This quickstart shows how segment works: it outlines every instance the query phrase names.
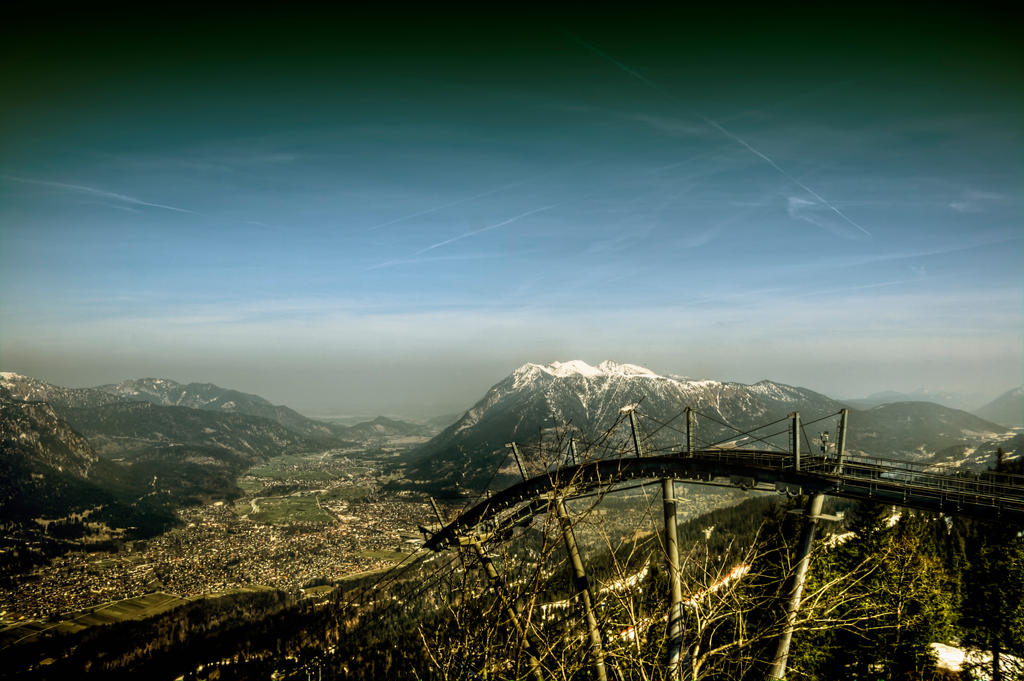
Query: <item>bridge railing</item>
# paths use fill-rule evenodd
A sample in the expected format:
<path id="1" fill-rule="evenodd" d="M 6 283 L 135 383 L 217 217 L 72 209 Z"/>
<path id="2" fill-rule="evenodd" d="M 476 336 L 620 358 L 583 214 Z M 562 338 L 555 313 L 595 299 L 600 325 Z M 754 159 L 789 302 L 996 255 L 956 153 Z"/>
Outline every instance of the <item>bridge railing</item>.
<path id="1" fill-rule="evenodd" d="M 844 465 L 842 473 L 836 477 L 839 484 L 862 483 L 897 485 L 907 495 L 928 495 L 951 501 L 977 503 L 998 506 L 1014 505 L 1024 507 L 1024 486 L 1008 484 L 1001 480 L 985 477 L 964 476 L 910 471 L 905 469 L 884 467 L 855 461 Z"/>
<path id="2" fill-rule="evenodd" d="M 1024 508 L 1024 476 L 969 471 L 953 472 L 943 466 L 875 457 L 845 457 L 841 463 L 837 457 L 816 455 L 801 457 L 800 472 L 826 479 L 838 487 L 853 486 L 874 490 L 887 489 L 891 497 L 893 492 L 902 493 L 904 497 L 925 497 L 938 500 L 944 504 L 956 505 L 967 503 L 1002 508 Z M 778 470 L 796 469 L 793 458 L 789 453 L 738 449 L 715 448 L 694 453 L 698 456 L 722 462 Z"/>

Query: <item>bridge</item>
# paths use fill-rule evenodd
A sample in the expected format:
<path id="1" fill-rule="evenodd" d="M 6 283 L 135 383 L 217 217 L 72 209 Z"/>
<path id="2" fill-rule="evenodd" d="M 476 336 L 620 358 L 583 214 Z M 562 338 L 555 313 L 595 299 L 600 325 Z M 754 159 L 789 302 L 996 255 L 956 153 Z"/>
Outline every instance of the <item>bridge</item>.
<path id="1" fill-rule="evenodd" d="M 945 514 L 966 516 L 984 520 L 1001 520 L 1024 525 L 1024 480 L 1019 476 L 992 474 L 979 475 L 936 472 L 935 467 L 911 462 L 878 458 L 848 457 L 840 464 L 836 458 L 820 456 L 804 457 L 796 469 L 792 456 L 774 451 L 736 448 L 682 451 L 666 455 L 598 460 L 567 466 L 527 479 L 492 495 L 463 512 L 424 543 L 425 549 L 438 550 L 456 542 L 457 535 L 496 518 L 503 512 L 525 501 L 542 498 L 558 489 L 568 498 L 600 488 L 609 489 L 628 481 L 668 478 L 698 484 L 723 482 L 746 489 L 772 490 L 792 496 L 803 494 L 821 494 L 861 501 L 868 501 Z M 528 513 L 543 513 L 547 504 L 531 504 L 512 516 L 517 523 Z"/>
<path id="2" fill-rule="evenodd" d="M 571 569 L 570 577 L 586 617 L 595 677 L 607 681 L 610 671 L 605 659 L 606 638 L 597 621 L 594 596 L 565 502 L 584 496 L 661 482 L 665 521 L 663 546 L 670 580 L 671 603 L 665 671 L 665 678 L 682 678 L 687 651 L 682 649 L 682 609 L 675 493 L 675 481 L 709 485 L 724 485 L 808 497 L 804 523 L 791 578 L 785 625 L 781 631 L 769 678 L 782 679 L 785 675 L 790 643 L 818 523 L 835 518 L 821 514 L 824 495 L 873 502 L 938 513 L 1024 525 L 1024 476 L 968 472 L 898 460 L 850 456 L 845 450 L 848 411 L 844 410 L 819 419 L 837 418 L 835 442 L 829 442 L 827 433 L 821 435 L 819 452 L 813 453 L 798 412 L 756 429 L 734 429 L 738 435 L 713 446 L 694 447 L 696 410 L 686 409 L 685 447 L 648 453 L 638 420 L 644 414 L 634 405 L 623 409 L 614 427 L 629 418 L 633 449 L 603 457 L 596 450 L 579 455 L 572 440 L 565 462 L 530 477 L 517 444 L 508 445 L 523 480 L 499 491 L 487 493 L 447 523 L 435 504 L 440 529 L 427 533 L 425 548 L 435 551 L 472 548 L 484 569 L 491 587 L 496 590 L 525 647 L 534 679 L 542 679 L 539 646 L 531 643 L 530 622 L 523 622 L 503 580 L 482 544 L 505 535 L 510 528 L 528 523 L 536 515 L 553 512 L 557 515 Z M 790 447 L 783 450 L 758 431 L 786 420 Z M 655 422 L 659 430 L 668 424 Z"/>

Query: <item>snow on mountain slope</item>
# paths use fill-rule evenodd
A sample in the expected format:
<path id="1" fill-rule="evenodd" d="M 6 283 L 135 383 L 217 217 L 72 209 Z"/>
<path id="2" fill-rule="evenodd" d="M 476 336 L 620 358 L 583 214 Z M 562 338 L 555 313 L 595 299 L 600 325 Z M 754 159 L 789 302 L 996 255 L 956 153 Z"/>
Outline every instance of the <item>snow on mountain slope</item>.
<path id="1" fill-rule="evenodd" d="M 221 387 L 210 383 L 197 383 L 181 384 L 173 380 L 156 378 L 125 380 L 121 383 L 101 386 L 96 389 L 124 400 L 143 401 L 159 406 L 175 406 L 223 412 L 234 412 L 269 419 L 295 432 L 308 437 L 326 439 L 337 438 L 338 432 L 328 424 L 308 418 L 285 406 L 278 406 L 259 396 Z"/>
<path id="2" fill-rule="evenodd" d="M 119 401 L 118 397 L 93 388 L 69 388 L 53 385 L 37 379 L 12 372 L 0 372 L 0 386 L 8 391 L 13 399 L 26 402 L 45 402 L 55 409 L 79 408 L 99 406 Z"/>
<path id="3" fill-rule="evenodd" d="M 505 457 L 505 442 L 532 443 L 544 438 L 551 447 L 558 430 L 567 428 L 583 440 L 596 438 L 614 423 L 622 406 L 640 403 L 641 428 L 655 435 L 649 446 L 682 448 L 683 435 L 672 428 L 685 428 L 681 414 L 687 405 L 697 410 L 697 446 L 721 441 L 736 434 L 715 422 L 726 422 L 744 431 L 783 418 L 798 410 L 806 421 L 837 412 L 845 405 L 815 391 L 765 380 L 752 385 L 660 375 L 640 366 L 607 361 L 594 366 L 578 360 L 545 364 L 526 363 L 494 386 L 456 422 L 412 453 L 410 472 L 414 479 L 458 483 L 471 487 L 487 481 L 496 463 Z M 929 403 L 900 403 L 863 411 L 851 410 L 848 447 L 852 453 L 925 460 L 940 450 L 955 445 L 974 446 L 1001 433 L 1006 429 L 961 411 Z M 788 434 L 785 423 L 770 430 L 772 443 L 788 449 Z M 809 438 L 835 425 L 825 422 L 807 429 Z M 659 426 L 671 421 L 671 428 Z"/>
<path id="4" fill-rule="evenodd" d="M 652 418 L 644 423 L 653 430 L 656 422 L 674 420 L 675 427 L 684 427 L 678 417 L 687 404 L 716 419 L 747 427 L 799 410 L 821 414 L 837 411 L 842 405 L 813 391 L 765 381 L 750 386 L 711 380 L 694 380 L 660 375 L 640 366 L 605 361 L 595 366 L 578 360 L 545 364 L 524 364 L 492 388 L 454 424 L 414 452 L 416 475 L 428 476 L 439 471 L 474 477 L 469 471 L 504 455 L 504 443 L 511 441 L 536 442 L 541 432 L 567 425 L 583 437 L 596 437 L 614 422 L 623 406 L 640 402 L 642 413 Z M 719 437 L 723 432 L 708 421 L 702 434 L 706 442 Z M 680 435 L 665 428 L 658 436 L 663 443 Z"/>
<path id="5" fill-rule="evenodd" d="M 262 397 L 220 387 L 210 383 L 181 384 L 169 379 L 152 378 L 134 379 L 93 388 L 67 388 L 46 383 L 37 379 L 10 372 L 0 372 L 0 386 L 8 390 L 14 399 L 29 402 L 47 402 L 60 414 L 66 414 L 68 410 L 100 407 L 122 402 L 147 402 L 159 406 L 172 406 L 240 414 L 268 419 L 300 435 L 329 442 L 339 441 L 343 434 L 329 424 L 310 419 L 285 406 L 274 405 Z"/>
<path id="6" fill-rule="evenodd" d="M 273 407 L 270 402 L 259 396 L 223 388 L 209 383 L 199 383 L 181 384 L 168 379 L 149 378 L 122 381 L 117 384 L 99 386 L 99 390 L 127 399 L 144 401 L 163 406 L 181 406 L 204 409 L 228 409 L 237 408 L 239 402 L 246 406 Z"/>
<path id="7" fill-rule="evenodd" d="M 0 449 L 4 456 L 4 467 L 11 467 L 13 460 L 19 460 L 20 464 L 35 473 L 49 469 L 59 472 L 65 472 L 85 479 L 97 460 L 97 455 L 88 442 L 57 415 L 49 404 L 39 401 L 22 401 L 14 398 L 5 387 L 0 387 Z M 4 481 L 0 487 L 5 487 L 10 484 L 22 484 L 24 480 Z"/>
<path id="8" fill-rule="evenodd" d="M 624 405 L 642 401 L 644 412 L 656 418 L 666 407 L 676 410 L 662 416 L 674 416 L 683 406 L 691 405 L 719 418 L 762 417 L 783 407 L 803 404 L 838 409 L 840 404 L 811 391 L 766 381 L 749 386 L 712 380 L 693 380 L 659 375 L 645 368 L 606 361 L 596 367 L 577 361 L 546 365 L 526 364 L 496 386 L 456 424 L 456 433 L 475 424 L 483 413 L 499 403 L 542 400 L 555 422 L 574 423 L 581 428 L 586 424 L 609 424 Z"/>

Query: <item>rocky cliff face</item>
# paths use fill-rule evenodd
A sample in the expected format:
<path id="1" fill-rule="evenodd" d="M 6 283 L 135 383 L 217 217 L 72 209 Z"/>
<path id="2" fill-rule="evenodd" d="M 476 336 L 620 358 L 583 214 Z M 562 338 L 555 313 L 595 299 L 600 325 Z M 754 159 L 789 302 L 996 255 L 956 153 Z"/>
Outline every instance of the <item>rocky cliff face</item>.
<path id="1" fill-rule="evenodd" d="M 8 391 L 0 389 L 0 448 L 5 459 L 19 458 L 27 468 L 38 474 L 57 471 L 86 479 L 99 457 L 85 438 L 73 430 L 69 424 L 58 416 L 50 405 L 44 402 L 24 402 L 13 399 Z"/>

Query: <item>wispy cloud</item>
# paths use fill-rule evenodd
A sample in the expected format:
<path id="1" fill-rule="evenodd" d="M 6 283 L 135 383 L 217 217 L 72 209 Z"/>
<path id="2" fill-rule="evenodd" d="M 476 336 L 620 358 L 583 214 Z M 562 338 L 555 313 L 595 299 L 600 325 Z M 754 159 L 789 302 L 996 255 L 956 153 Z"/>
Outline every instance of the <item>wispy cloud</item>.
<path id="1" fill-rule="evenodd" d="M 404 265 L 411 265 L 434 262 L 453 261 L 466 261 L 486 259 L 490 259 L 514 255 L 507 252 L 494 252 L 492 253 L 458 254 L 439 256 L 392 259 L 373 265 L 367 267 L 362 271 L 369 271 Z"/>
<path id="2" fill-rule="evenodd" d="M 789 196 L 787 200 L 787 213 L 792 218 L 807 222 L 816 226 L 820 227 L 837 236 L 851 238 L 849 231 L 836 223 L 831 217 L 828 208 L 819 202 L 810 200 L 797 196 Z"/>
<path id="3" fill-rule="evenodd" d="M 831 288 L 794 293 L 788 297 L 794 299 L 819 296 L 889 287 L 912 283 L 917 283 L 921 277 L 917 277 L 913 279 L 907 279 L 893 280 L 878 282 L 872 282 L 863 284 Z"/>
<path id="4" fill-rule="evenodd" d="M 583 252 L 586 255 L 593 255 L 614 252 L 620 252 L 623 248 L 640 240 L 646 239 L 653 230 L 653 225 L 648 224 L 634 229 L 622 230 L 616 234 L 607 238 L 592 241 Z"/>
<path id="5" fill-rule="evenodd" d="M 700 118 L 710 125 L 735 141 L 766 162 L 779 173 L 788 179 L 809 194 L 848 224 L 854 227 L 868 237 L 872 237 L 872 233 L 855 221 L 833 203 L 784 169 L 771 158 L 734 133 L 715 121 L 698 114 Z"/>
<path id="6" fill-rule="evenodd" d="M 1003 195 L 997 193 L 971 190 L 963 191 L 961 198 L 948 204 L 950 208 L 961 213 L 979 213 L 984 211 L 989 203 L 1003 199 Z"/>
<path id="7" fill-rule="evenodd" d="M 496 194 L 523 184 L 529 180 L 525 180 L 504 185 L 476 194 L 464 197 L 409 214 L 376 224 L 368 228 L 367 231 L 372 231 L 438 212 L 450 208 L 454 207 Z"/>
<path id="8" fill-rule="evenodd" d="M 998 236 L 976 239 L 966 243 L 957 244 L 942 248 L 908 251 L 893 251 L 879 254 L 859 255 L 845 255 L 830 259 L 826 263 L 828 267 L 849 267 L 854 268 L 877 263 L 919 259 L 960 253 L 1013 243 L 1018 243 L 1024 240 L 1024 236 Z"/>
<path id="9" fill-rule="evenodd" d="M 751 153 L 764 161 L 781 175 L 802 189 L 838 216 L 844 221 L 854 227 L 868 237 L 872 237 L 871 233 L 826 198 L 781 167 L 776 161 L 741 137 L 714 120 L 691 110 L 690 113 L 701 120 L 706 124 L 745 148 Z M 575 35 L 569 34 L 573 39 L 580 44 L 672 101 L 679 104 L 677 98 L 650 79 Z"/>
<path id="10" fill-rule="evenodd" d="M 134 213 L 141 213 L 142 211 L 132 206 L 119 203 L 114 203 L 106 201 L 96 201 L 92 202 L 88 202 L 97 205 L 102 205 L 117 210 Z"/>
<path id="11" fill-rule="evenodd" d="M 568 169 L 573 169 L 592 164 L 594 161 L 583 161 L 564 168 L 558 168 L 534 174 L 516 181 L 498 186 L 479 193 L 461 198 L 389 220 L 369 227 L 366 231 L 372 231 L 434 213 L 450 208 L 461 205 L 507 191 L 514 188 L 536 182 L 555 173 Z"/>
<path id="12" fill-rule="evenodd" d="M 146 201 L 139 198 L 84 185 L 50 181 L 3 174 L 0 179 L 27 184 L 50 187 L 87 195 L 99 197 L 135 206 L 142 206 L 189 214 L 197 214 L 196 211 L 160 203 Z"/>
<path id="13" fill-rule="evenodd" d="M 641 123 L 668 136 L 690 138 L 698 136 L 703 137 L 707 135 L 706 128 L 690 124 L 676 118 L 663 116 L 658 116 L 642 113 L 627 113 L 619 115 L 623 118 Z"/>
<path id="14" fill-rule="evenodd" d="M 416 252 L 416 256 L 427 252 L 473 236 L 505 226 L 512 224 L 532 215 L 551 210 L 565 203 L 560 201 L 560 203 L 552 204 L 533 209 L 499 222 L 488 225 L 433 244 Z"/>

